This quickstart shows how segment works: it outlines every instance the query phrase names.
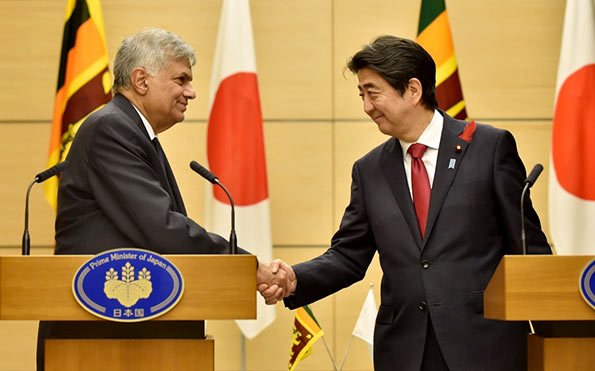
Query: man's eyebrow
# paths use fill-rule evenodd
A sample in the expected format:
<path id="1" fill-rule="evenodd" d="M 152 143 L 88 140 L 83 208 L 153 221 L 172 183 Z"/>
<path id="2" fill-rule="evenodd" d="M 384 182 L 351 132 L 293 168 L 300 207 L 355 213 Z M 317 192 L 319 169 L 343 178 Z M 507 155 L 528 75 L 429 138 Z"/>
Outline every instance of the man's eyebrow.
<path id="1" fill-rule="evenodd" d="M 181 77 L 188 80 L 192 81 L 192 75 L 187 73 L 188 72 L 182 72 L 178 74 L 177 73 L 176 78 L 180 78 Z"/>
<path id="2" fill-rule="evenodd" d="M 361 91 L 364 88 L 378 88 L 378 86 L 372 82 L 368 82 L 362 85 L 358 85 L 358 87 Z"/>

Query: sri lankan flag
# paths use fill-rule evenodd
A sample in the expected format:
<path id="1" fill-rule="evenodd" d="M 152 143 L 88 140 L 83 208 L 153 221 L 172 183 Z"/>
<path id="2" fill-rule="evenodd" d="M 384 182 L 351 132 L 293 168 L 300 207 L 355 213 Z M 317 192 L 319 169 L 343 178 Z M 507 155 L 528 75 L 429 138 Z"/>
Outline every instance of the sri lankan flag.
<path id="1" fill-rule="evenodd" d="M 82 121 L 91 113 L 100 108 L 111 99 L 111 78 L 108 68 L 108 58 L 100 2 L 99 0 L 67 0 L 66 13 L 56 94 L 52 122 L 49 152 L 48 167 L 55 165 L 65 159 L 75 134 Z M 54 177 L 47 180 L 44 184 L 46 199 L 55 210 L 57 206 L 58 177 Z"/>
<path id="2" fill-rule="evenodd" d="M 458 72 L 458 68 L 455 56 L 451 32 L 444 0 L 422 0 L 417 37 L 416 41 L 425 49 L 429 52 L 436 64 L 436 92 L 439 108 L 443 110 L 451 116 L 460 119 L 466 119 L 467 115 Z"/>
<path id="3" fill-rule="evenodd" d="M 312 353 L 312 346 L 324 333 L 314 316 L 312 312 L 308 306 L 298 308 L 295 312 L 295 318 L 293 330 L 293 338 L 288 369 L 289 371 L 293 371 L 301 360 Z"/>

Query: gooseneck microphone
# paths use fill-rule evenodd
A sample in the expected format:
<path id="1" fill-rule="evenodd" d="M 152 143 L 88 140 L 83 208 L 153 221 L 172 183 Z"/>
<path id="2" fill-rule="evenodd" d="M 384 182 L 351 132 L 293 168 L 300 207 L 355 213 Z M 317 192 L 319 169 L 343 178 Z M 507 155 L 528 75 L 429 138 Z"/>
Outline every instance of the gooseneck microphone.
<path id="1" fill-rule="evenodd" d="M 524 209 L 525 195 L 529 188 L 531 188 L 543 170 L 543 166 L 540 164 L 536 164 L 524 182 L 525 184 L 521 196 L 520 206 L 521 218 L 521 243 L 523 255 L 527 254 L 526 238 Z"/>
<path id="2" fill-rule="evenodd" d="M 22 240 L 22 255 L 29 255 L 30 251 L 30 237 L 28 229 L 29 209 L 29 202 L 30 192 L 33 185 L 37 183 L 41 183 L 53 176 L 58 174 L 65 170 L 68 165 L 68 161 L 63 161 L 44 171 L 36 175 L 33 180 L 29 185 L 26 192 L 25 219 L 25 223 L 24 232 Z"/>
<path id="3" fill-rule="evenodd" d="M 190 168 L 196 172 L 211 183 L 219 186 L 223 189 L 227 196 L 230 202 L 231 208 L 231 229 L 229 242 L 230 246 L 230 254 L 237 254 L 237 239 L 235 229 L 235 210 L 233 200 L 230 194 L 226 188 L 219 180 L 216 176 L 204 167 L 195 161 L 190 161 Z"/>

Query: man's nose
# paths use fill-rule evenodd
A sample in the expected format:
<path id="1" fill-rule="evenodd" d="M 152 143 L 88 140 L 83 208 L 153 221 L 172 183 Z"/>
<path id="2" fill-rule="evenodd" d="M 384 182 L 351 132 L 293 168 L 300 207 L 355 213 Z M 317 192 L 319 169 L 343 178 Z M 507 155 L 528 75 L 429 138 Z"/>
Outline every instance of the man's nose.
<path id="1" fill-rule="evenodd" d="M 371 113 L 374 109 L 374 107 L 369 98 L 368 98 L 364 96 L 363 101 L 363 109 L 366 114 L 370 115 Z"/>
<path id="2" fill-rule="evenodd" d="M 195 99 L 196 97 L 196 92 L 192 85 L 190 84 L 187 85 L 189 86 L 185 89 L 184 94 L 184 96 L 189 99 Z"/>

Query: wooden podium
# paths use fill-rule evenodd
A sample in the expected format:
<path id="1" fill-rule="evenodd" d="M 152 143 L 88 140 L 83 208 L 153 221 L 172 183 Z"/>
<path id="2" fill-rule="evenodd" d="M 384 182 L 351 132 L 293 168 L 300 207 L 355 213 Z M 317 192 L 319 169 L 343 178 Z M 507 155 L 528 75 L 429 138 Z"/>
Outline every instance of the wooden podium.
<path id="1" fill-rule="evenodd" d="M 536 334 L 528 336 L 528 371 L 539 370 L 555 371 L 562 370 L 592 370 L 595 364 L 595 310 L 584 301 L 579 290 L 579 280 L 582 271 L 595 257 L 591 256 L 509 255 L 501 260 L 484 294 L 484 318 L 511 321 L 523 321 L 532 320 Z"/>
<path id="2" fill-rule="evenodd" d="M 92 334 L 86 334 L 88 338 L 58 339 L 46 339 L 45 371 L 92 370 L 128 371 L 133 370 L 214 370 L 214 338 L 204 335 L 204 320 L 256 319 L 256 257 L 249 255 L 163 255 L 181 271 L 185 286 L 182 298 L 173 309 L 161 316 L 149 321 L 141 322 L 144 332 L 155 336 L 108 339 L 95 339 Z M 103 320 L 89 313 L 78 304 L 72 293 L 72 280 L 77 269 L 93 256 L 87 255 L 61 255 L 57 256 L 0 256 L 0 320 L 77 321 L 64 323 L 81 324 L 131 326 L 135 324 L 121 324 Z M 168 328 L 168 323 L 188 324 L 188 331 L 203 329 L 200 334 L 184 334 L 178 338 L 161 339 L 158 330 Z"/>

